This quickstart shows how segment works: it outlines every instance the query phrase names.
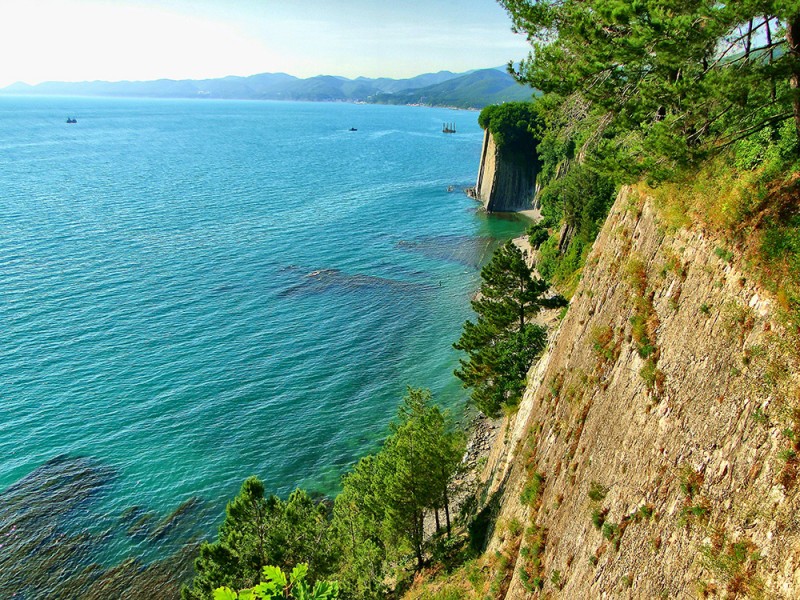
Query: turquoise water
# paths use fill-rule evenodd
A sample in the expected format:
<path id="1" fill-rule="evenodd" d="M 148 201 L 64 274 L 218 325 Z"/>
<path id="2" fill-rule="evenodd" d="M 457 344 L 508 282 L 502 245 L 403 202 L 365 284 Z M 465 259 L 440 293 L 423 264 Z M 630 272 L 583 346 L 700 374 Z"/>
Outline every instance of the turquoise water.
<path id="1" fill-rule="evenodd" d="M 452 374 L 458 356 L 451 347 L 469 313 L 469 295 L 477 288 L 478 267 L 495 241 L 520 232 L 524 223 L 485 217 L 459 189 L 474 183 L 482 141 L 476 113 L 436 109 L 342 104 L 1 97 L 0 102 L 0 391 L 0 491 L 57 456 L 87 457 L 115 473 L 102 494 L 72 513 L 74 523 L 110 523 L 131 506 L 142 506 L 162 517 L 195 496 L 207 508 L 195 520 L 203 532 L 214 531 L 226 499 L 235 494 L 244 476 L 259 474 L 270 490 L 283 495 L 298 485 L 323 494 L 335 493 L 341 473 L 359 456 L 375 449 L 407 385 L 429 387 L 441 403 L 458 411 L 466 397 Z M 107 534 L 100 557 L 147 556 L 151 546 L 132 535 Z M 457 135 L 442 135 L 444 121 L 458 123 Z"/>

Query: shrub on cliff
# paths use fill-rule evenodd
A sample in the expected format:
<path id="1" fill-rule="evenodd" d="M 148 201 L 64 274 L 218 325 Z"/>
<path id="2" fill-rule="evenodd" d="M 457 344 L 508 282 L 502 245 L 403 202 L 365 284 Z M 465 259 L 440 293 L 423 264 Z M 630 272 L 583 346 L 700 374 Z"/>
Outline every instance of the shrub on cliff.
<path id="1" fill-rule="evenodd" d="M 531 322 L 531 318 L 544 306 L 551 304 L 542 297 L 548 286 L 542 279 L 534 278 L 521 250 L 510 241 L 496 251 L 491 261 L 481 272 L 482 282 L 479 298 L 471 302 L 478 320 L 465 322 L 461 337 L 453 346 L 467 353 L 467 360 L 461 359 L 455 374 L 467 387 L 472 388 L 471 399 L 478 409 L 490 416 L 496 416 L 503 406 L 513 406 L 518 402 L 524 389 L 527 372 L 533 362 L 543 351 L 546 340 L 546 329 Z"/>

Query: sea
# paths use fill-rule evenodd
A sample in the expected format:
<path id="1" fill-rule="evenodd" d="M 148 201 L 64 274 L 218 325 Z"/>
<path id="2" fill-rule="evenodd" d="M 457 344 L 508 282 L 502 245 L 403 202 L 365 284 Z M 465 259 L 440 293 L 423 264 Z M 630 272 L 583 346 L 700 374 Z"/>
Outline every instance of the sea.
<path id="1" fill-rule="evenodd" d="M 3 597 L 33 598 L 60 582 L 80 576 L 66 597 L 128 558 L 141 568 L 214 534 L 244 477 L 258 474 L 270 492 L 283 496 L 299 486 L 322 498 L 336 493 L 342 475 L 358 458 L 377 449 L 408 386 L 430 388 L 436 401 L 462 421 L 467 394 L 453 374 L 459 356 L 452 346 L 471 311 L 469 301 L 479 285 L 479 269 L 500 242 L 523 231 L 527 223 L 517 218 L 488 216 L 462 191 L 476 180 L 482 137 L 475 112 L 433 108 L 355 104 L 2 96 L 0 100 L 0 591 Z M 442 134 L 444 122 L 456 124 L 457 134 Z"/>

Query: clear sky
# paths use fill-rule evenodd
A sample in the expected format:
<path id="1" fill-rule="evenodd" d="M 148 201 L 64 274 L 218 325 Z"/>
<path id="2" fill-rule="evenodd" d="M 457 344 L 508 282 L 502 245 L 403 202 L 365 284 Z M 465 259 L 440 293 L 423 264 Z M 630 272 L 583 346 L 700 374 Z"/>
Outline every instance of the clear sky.
<path id="1" fill-rule="evenodd" d="M 523 36 L 512 34 L 510 21 L 503 8 L 491 0 L 0 0 L 0 88 L 19 80 L 33 84 L 45 81 L 195 79 L 280 71 L 301 77 L 319 75 L 407 77 L 442 70 L 461 71 L 502 65 L 526 56 L 528 47 Z"/>

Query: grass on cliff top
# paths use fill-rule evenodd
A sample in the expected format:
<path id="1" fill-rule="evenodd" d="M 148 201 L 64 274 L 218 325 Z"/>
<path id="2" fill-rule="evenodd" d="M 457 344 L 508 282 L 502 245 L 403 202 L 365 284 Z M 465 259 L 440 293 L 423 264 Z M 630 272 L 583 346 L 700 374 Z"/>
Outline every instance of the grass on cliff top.
<path id="1" fill-rule="evenodd" d="M 750 141 L 708 161 L 698 168 L 684 173 L 680 178 L 652 189 L 640 185 L 640 191 L 654 198 L 662 218 L 669 229 L 675 230 L 696 224 L 722 238 L 733 251 L 732 258 L 741 258 L 740 267 L 774 295 L 779 306 L 795 328 L 800 326 L 800 163 L 789 150 L 781 145 L 782 138 L 764 148 Z"/>

